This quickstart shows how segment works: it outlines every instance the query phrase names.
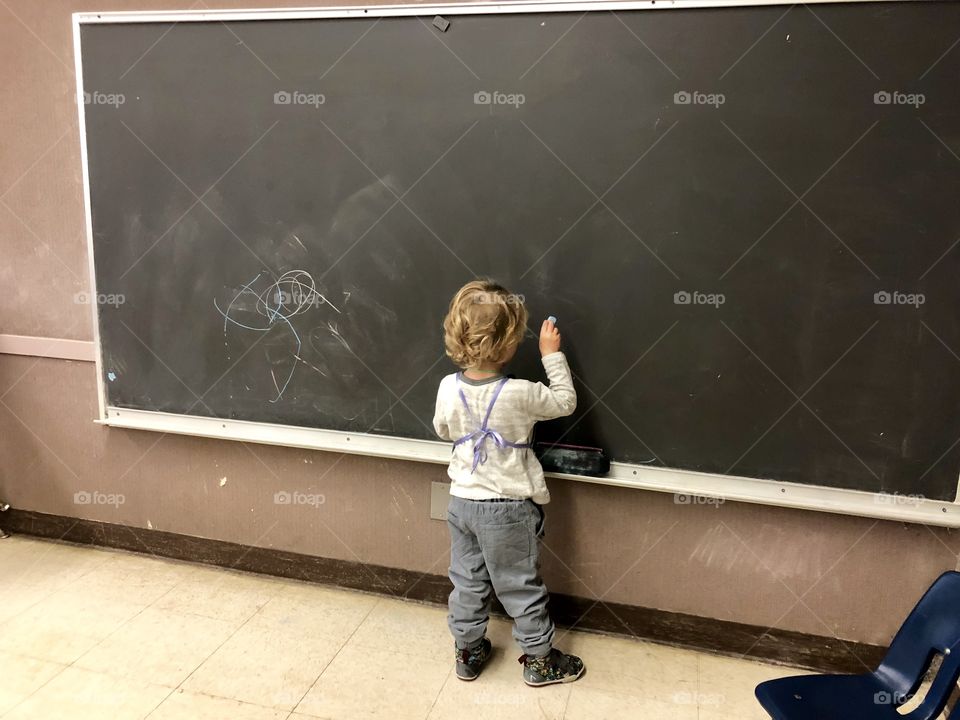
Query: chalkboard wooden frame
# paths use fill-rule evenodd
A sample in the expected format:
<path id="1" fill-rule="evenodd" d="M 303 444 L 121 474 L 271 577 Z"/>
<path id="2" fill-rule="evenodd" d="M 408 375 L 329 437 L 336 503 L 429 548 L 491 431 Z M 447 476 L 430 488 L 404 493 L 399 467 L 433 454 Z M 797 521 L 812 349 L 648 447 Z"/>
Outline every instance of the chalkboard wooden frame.
<path id="1" fill-rule="evenodd" d="M 862 491 L 613 462 L 610 473 L 603 478 L 558 474 L 551 477 L 601 484 L 674 493 L 679 504 L 711 504 L 728 500 L 960 528 L 960 503 Z M 783 5 L 793 5 L 789 0 L 647 0 L 630 2 L 536 2 L 378 6 L 258 10 L 76 13 L 72 15 L 86 233 L 91 294 L 97 294 L 87 149 L 80 33 L 81 25 L 111 23 L 246 21 L 363 17 L 416 16 L 624 10 L 652 10 Z M 111 407 L 107 404 L 97 302 L 91 302 L 97 375 L 99 416 L 95 422 L 114 427 L 154 431 L 445 464 L 451 451 L 448 443 L 360 433 L 355 433 Z M 808 4 L 893 2 L 897 0 L 809 0 Z"/>

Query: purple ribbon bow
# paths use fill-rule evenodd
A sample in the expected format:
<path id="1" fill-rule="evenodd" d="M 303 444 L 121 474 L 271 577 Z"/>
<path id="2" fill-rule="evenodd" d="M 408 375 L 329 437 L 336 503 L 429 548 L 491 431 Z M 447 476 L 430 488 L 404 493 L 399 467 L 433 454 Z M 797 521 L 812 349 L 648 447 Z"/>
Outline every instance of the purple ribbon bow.
<path id="1" fill-rule="evenodd" d="M 529 443 L 514 443 L 505 439 L 499 432 L 487 426 L 493 407 L 507 379 L 503 378 L 498 384 L 488 406 L 484 419 L 477 430 L 460 438 L 454 442 L 454 448 L 468 441 L 473 441 L 473 460 L 471 473 L 475 472 L 478 466 L 485 463 L 488 456 L 485 444 L 488 438 L 492 438 L 495 445 L 499 450 L 507 447 L 520 448 L 530 448 Z M 472 422 L 476 423 L 476 419 L 463 392 L 462 388 L 457 388 L 463 404 Z"/>

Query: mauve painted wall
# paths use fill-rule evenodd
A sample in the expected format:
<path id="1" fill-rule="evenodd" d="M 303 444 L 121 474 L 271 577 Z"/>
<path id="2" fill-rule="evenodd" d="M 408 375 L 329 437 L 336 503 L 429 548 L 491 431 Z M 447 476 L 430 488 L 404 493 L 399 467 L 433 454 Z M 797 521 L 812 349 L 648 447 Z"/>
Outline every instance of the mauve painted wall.
<path id="1" fill-rule="evenodd" d="M 430 482 L 445 478 L 439 466 L 113 429 L 97 426 L 95 368 L 88 363 L 0 355 L 0 497 L 21 508 L 441 574 L 446 569 L 447 539 L 444 523 L 428 519 Z M 552 480 L 543 574 L 553 590 L 612 601 L 873 643 L 886 643 L 918 595 L 942 570 L 958 568 L 960 532 L 730 502 L 719 507 L 677 505 L 669 495 Z M 0 8 L 0 62 L 5 102 L 0 103 L 0 302 L 0 333 L 91 339 L 88 307 L 73 301 L 87 286 L 70 12 L 86 10 L 220 8 L 226 3 L 33 2 L 10 0 Z M 272 496 L 280 490 L 322 493 L 326 502 L 317 507 L 276 505 Z M 75 504 L 75 492 L 121 493 L 126 501 L 118 507 Z"/>

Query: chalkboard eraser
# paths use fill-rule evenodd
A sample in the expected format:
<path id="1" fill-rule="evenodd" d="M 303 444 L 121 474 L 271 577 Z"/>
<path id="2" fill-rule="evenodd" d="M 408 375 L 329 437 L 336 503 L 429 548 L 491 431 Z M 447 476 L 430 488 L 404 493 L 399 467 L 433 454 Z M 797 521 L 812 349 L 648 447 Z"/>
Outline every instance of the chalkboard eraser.
<path id="1" fill-rule="evenodd" d="M 433 26 L 440 30 L 442 32 L 446 32 L 450 26 L 450 22 L 441 16 L 438 15 L 433 18 Z"/>
<path id="2" fill-rule="evenodd" d="M 551 316 L 548 317 L 548 321 L 555 325 L 557 324 L 557 319 L 556 317 L 551 315 Z"/>
<path id="3" fill-rule="evenodd" d="M 533 450 L 545 471 L 599 477 L 606 475 L 610 469 L 610 462 L 601 449 L 581 446 L 550 443 L 537 443 Z"/>

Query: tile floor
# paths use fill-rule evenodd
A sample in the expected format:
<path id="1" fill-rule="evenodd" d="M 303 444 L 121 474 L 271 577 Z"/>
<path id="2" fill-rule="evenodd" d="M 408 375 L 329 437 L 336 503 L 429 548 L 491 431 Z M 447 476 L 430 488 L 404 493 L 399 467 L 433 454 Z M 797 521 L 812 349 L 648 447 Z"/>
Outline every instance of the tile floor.
<path id="1" fill-rule="evenodd" d="M 479 680 L 464 684 L 453 675 L 452 647 L 441 608 L 359 593 L 126 553 L 16 537 L 0 542 L 0 717 L 4 720 L 87 719 L 214 720 L 406 719 L 493 718 L 740 720 L 768 718 L 753 699 L 753 687 L 762 680 L 795 673 L 789 669 L 670 648 L 628 639 L 565 631 L 559 647 L 583 656 L 589 671 L 574 684 L 534 689 L 524 686 L 508 623 L 493 620 L 489 633 L 497 651 Z"/>

